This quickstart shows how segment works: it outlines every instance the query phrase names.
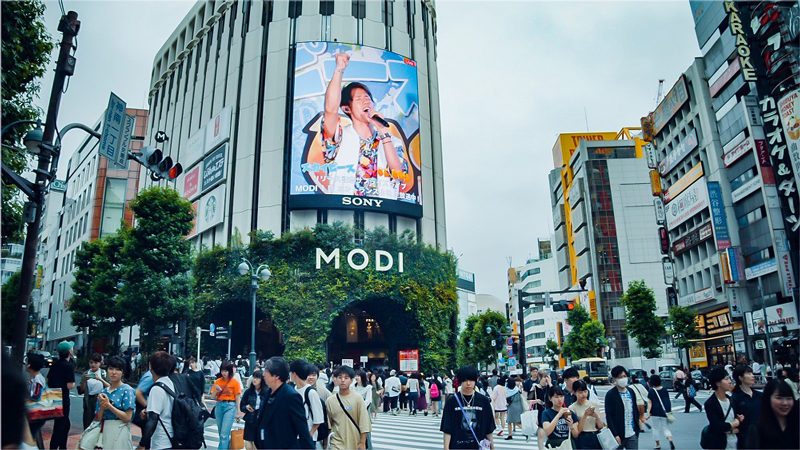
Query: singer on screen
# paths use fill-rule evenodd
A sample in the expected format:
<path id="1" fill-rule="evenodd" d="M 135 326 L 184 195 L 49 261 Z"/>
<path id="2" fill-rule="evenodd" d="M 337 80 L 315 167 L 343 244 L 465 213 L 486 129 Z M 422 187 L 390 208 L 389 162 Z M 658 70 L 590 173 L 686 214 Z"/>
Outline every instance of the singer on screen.
<path id="1" fill-rule="evenodd" d="M 329 194 L 377 197 L 397 200 L 400 186 L 408 176 L 408 165 L 403 156 L 403 141 L 390 133 L 389 124 L 375 108 L 371 93 L 364 84 L 353 82 L 342 88 L 342 79 L 351 57 L 345 53 L 337 53 L 336 58 L 336 68 L 325 93 L 324 111 L 322 129 L 325 163 L 336 163 L 336 170 L 329 173 L 330 183 L 328 189 Z M 340 107 L 352 123 L 343 127 L 339 113 Z"/>

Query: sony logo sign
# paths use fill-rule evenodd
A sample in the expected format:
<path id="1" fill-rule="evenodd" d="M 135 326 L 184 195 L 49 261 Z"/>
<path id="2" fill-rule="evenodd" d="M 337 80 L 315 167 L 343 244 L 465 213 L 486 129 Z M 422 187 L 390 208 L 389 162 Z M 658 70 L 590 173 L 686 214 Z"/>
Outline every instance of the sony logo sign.
<path id="1" fill-rule="evenodd" d="M 342 197 L 342 204 L 348 206 L 372 206 L 380 208 L 384 200 L 362 197 Z"/>
<path id="2" fill-rule="evenodd" d="M 355 270 L 363 270 L 369 265 L 370 261 L 367 252 L 361 249 L 352 249 L 347 256 L 347 262 L 350 267 Z M 340 249 L 334 249 L 330 254 L 326 254 L 324 250 L 316 248 L 316 269 L 320 270 L 323 263 L 329 264 L 333 261 L 335 269 L 340 269 Z M 381 250 L 375 250 L 375 270 L 381 272 L 390 271 L 394 265 L 394 258 L 389 252 Z M 403 253 L 399 252 L 397 257 L 398 263 L 398 272 L 404 273 L 404 260 Z M 355 261 L 360 257 L 360 262 Z"/>

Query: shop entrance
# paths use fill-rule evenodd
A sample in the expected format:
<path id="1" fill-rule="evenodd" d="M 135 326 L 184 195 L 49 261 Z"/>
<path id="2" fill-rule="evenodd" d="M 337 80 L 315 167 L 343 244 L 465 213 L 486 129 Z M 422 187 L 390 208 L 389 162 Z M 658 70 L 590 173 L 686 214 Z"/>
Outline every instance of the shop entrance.
<path id="1" fill-rule="evenodd" d="M 399 362 L 399 350 L 418 348 L 416 336 L 419 330 L 419 324 L 405 308 L 389 299 L 354 302 L 346 308 L 334 319 L 330 335 L 327 341 L 328 360 L 340 365 L 343 359 L 352 359 L 355 365 L 369 369 L 392 368 L 397 369 Z M 360 363 L 362 355 L 368 357 L 367 363 Z"/>

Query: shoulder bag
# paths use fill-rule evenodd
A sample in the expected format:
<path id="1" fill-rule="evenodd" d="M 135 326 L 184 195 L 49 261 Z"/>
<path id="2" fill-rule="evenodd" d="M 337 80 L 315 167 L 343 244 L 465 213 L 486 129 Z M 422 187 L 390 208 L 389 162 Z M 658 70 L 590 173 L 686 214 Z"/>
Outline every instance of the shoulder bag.
<path id="1" fill-rule="evenodd" d="M 700 443 L 701 448 L 705 449 L 709 449 L 712 445 L 710 441 L 711 439 L 711 433 L 709 427 L 711 425 L 707 425 L 702 429 Z M 732 406 L 732 402 L 729 398 L 729 405 L 728 409 L 723 418 L 723 422 L 727 418 L 731 410 Z"/>
<path id="2" fill-rule="evenodd" d="M 46 383 L 42 388 L 41 395 L 38 401 L 27 400 L 26 407 L 29 421 L 46 420 L 63 417 L 63 392 L 61 388 L 49 388 Z"/>
<path id="3" fill-rule="evenodd" d="M 345 408 L 345 407 L 341 399 L 339 394 L 337 392 L 336 397 L 343 411 L 357 429 L 359 436 L 362 434 L 360 428 L 357 423 L 354 419 L 348 412 Z M 369 442 L 369 438 L 366 443 L 365 448 L 368 449 L 370 448 Z"/>
<path id="4" fill-rule="evenodd" d="M 479 445 L 479 450 L 491 450 L 492 446 L 492 442 L 485 438 L 480 440 L 478 438 L 473 428 L 471 420 L 467 417 L 460 399 L 461 394 L 457 392 L 454 396 L 461 410 L 465 420 L 469 426 L 471 432 L 476 441 Z"/>
<path id="5" fill-rule="evenodd" d="M 660 394 L 658 390 L 654 390 L 658 399 L 661 404 L 662 408 L 665 412 L 667 421 L 670 424 L 674 423 L 676 419 L 673 413 L 671 412 L 667 412 Z"/>
<path id="6" fill-rule="evenodd" d="M 90 450 L 101 449 L 103 448 L 102 437 L 102 433 L 105 420 L 94 420 L 85 431 L 81 435 L 77 447 L 78 450 Z"/>
<path id="7" fill-rule="evenodd" d="M 619 446 L 614 435 L 608 427 L 604 427 L 597 435 L 598 440 L 603 450 L 616 450 Z"/>

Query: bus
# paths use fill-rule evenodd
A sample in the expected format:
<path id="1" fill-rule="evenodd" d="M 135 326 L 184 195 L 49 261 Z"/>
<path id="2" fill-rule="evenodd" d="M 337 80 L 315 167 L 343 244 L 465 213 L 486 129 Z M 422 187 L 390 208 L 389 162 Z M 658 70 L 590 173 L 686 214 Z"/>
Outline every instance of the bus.
<path id="1" fill-rule="evenodd" d="M 591 382 L 604 384 L 609 382 L 609 375 L 607 362 L 605 358 L 592 357 L 588 358 L 585 358 L 575 361 L 571 365 L 577 369 L 581 378 L 582 378 L 588 375 L 592 381 Z"/>

